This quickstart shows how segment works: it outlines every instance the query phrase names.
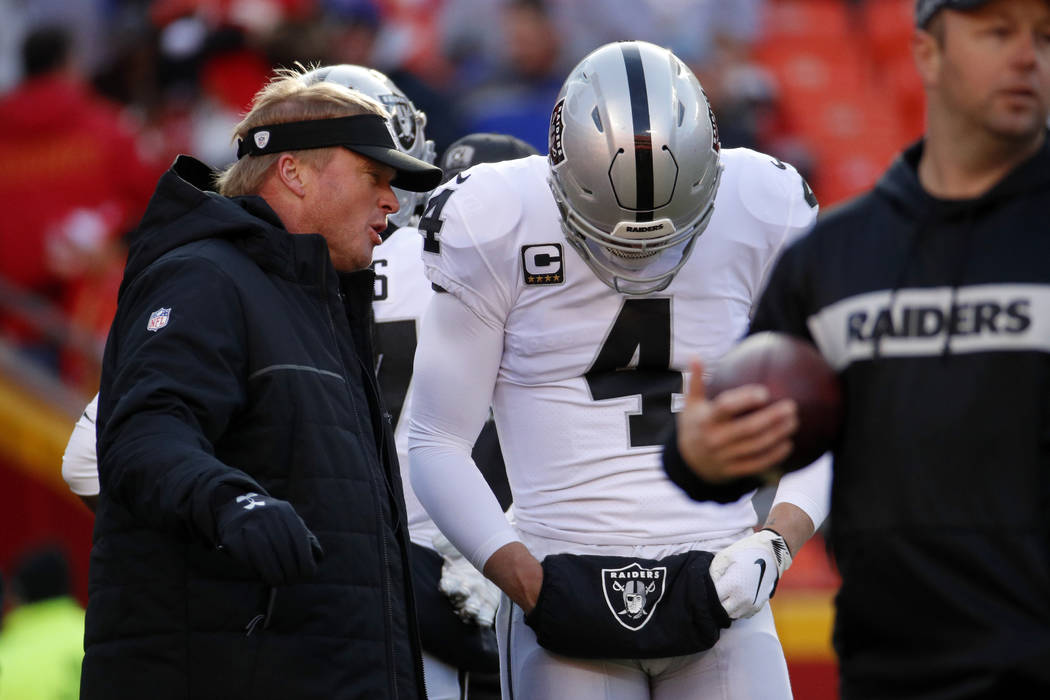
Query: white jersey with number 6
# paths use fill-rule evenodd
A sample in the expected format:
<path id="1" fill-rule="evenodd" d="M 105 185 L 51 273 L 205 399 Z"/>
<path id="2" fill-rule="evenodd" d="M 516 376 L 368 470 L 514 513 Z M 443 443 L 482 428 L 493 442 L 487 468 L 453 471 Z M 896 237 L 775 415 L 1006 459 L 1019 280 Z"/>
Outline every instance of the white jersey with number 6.
<path id="1" fill-rule="evenodd" d="M 401 418 L 408 415 L 411 401 L 412 364 L 418 337 L 418 324 L 433 293 L 431 284 L 424 274 L 421 256 L 422 238 L 418 229 L 402 226 L 373 251 L 373 266 L 376 276 L 373 309 L 375 317 L 376 345 L 380 353 L 377 359 L 377 378 L 395 430 L 395 441 L 401 468 L 410 538 L 417 544 L 433 550 L 432 541 L 438 530 L 413 492 L 408 473 L 407 422 Z"/>

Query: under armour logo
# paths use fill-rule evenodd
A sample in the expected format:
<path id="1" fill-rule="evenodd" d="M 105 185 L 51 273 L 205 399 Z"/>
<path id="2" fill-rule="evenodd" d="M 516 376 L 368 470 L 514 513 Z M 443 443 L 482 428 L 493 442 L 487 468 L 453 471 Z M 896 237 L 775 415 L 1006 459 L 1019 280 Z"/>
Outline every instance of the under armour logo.
<path id="1" fill-rule="evenodd" d="M 257 498 L 261 498 L 259 494 L 252 492 L 239 496 L 235 499 L 237 503 L 246 503 L 243 507 L 246 510 L 251 510 L 257 507 L 262 507 L 266 505 L 265 500 L 254 500 Z"/>

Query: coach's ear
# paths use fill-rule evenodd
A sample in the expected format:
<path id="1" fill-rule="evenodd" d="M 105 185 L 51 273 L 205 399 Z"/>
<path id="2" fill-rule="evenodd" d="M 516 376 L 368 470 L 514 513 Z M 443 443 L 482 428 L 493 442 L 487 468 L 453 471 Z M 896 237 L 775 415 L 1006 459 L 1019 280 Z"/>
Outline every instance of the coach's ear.
<path id="1" fill-rule="evenodd" d="M 939 23 L 939 18 L 935 18 L 930 24 L 928 29 L 916 29 L 912 39 L 912 51 L 917 70 L 924 86 L 928 88 L 938 83 L 943 51 L 943 26 Z"/>
<path id="2" fill-rule="evenodd" d="M 274 171 L 277 177 L 284 186 L 300 198 L 304 197 L 306 193 L 306 186 L 304 180 L 305 170 L 302 163 L 295 155 L 288 153 L 282 153 L 275 164 Z"/>

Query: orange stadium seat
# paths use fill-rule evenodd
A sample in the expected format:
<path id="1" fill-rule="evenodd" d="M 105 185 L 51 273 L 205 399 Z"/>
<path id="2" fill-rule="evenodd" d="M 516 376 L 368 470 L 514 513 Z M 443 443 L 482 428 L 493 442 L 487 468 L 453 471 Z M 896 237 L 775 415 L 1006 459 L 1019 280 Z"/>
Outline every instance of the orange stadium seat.
<path id="1" fill-rule="evenodd" d="M 874 59 L 878 62 L 891 62 L 903 56 L 911 56 L 911 41 L 913 34 L 914 0 L 866 0 L 861 7 L 861 24 Z"/>
<path id="2" fill-rule="evenodd" d="M 765 8 L 762 25 L 762 43 L 771 42 L 783 43 L 787 42 L 806 43 L 819 40 L 823 38 L 838 39 L 848 34 L 849 16 L 846 4 L 840 0 L 771 0 Z"/>
<path id="3" fill-rule="evenodd" d="M 754 54 L 755 59 L 770 71 L 777 81 L 781 100 L 808 100 L 813 94 L 842 93 L 856 93 L 863 89 L 866 76 L 865 55 L 854 45 L 842 37 L 835 39 L 824 39 L 803 45 L 792 42 L 768 41 L 758 46 Z"/>
<path id="4" fill-rule="evenodd" d="M 869 187 L 902 147 L 922 133 L 924 95 L 910 54 L 912 0 L 869 0 L 853 13 L 842 0 L 771 0 L 766 11 L 763 36 L 754 52 L 755 60 L 768 69 L 777 82 L 779 105 L 784 121 L 813 153 L 816 165 L 813 187 L 825 207 Z"/>

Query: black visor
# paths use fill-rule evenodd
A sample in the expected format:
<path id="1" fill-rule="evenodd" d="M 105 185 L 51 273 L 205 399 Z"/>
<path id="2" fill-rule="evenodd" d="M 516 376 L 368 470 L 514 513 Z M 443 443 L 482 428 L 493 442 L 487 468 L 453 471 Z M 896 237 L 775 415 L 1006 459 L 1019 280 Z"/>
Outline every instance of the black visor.
<path id="1" fill-rule="evenodd" d="M 376 113 L 344 117 L 293 122 L 261 126 L 251 129 L 244 138 L 238 140 L 237 157 L 265 155 L 279 152 L 340 146 L 394 168 L 397 173 L 391 184 L 401 189 L 417 192 L 427 192 L 437 187 L 441 180 L 441 169 L 398 150 L 384 118 Z"/>

